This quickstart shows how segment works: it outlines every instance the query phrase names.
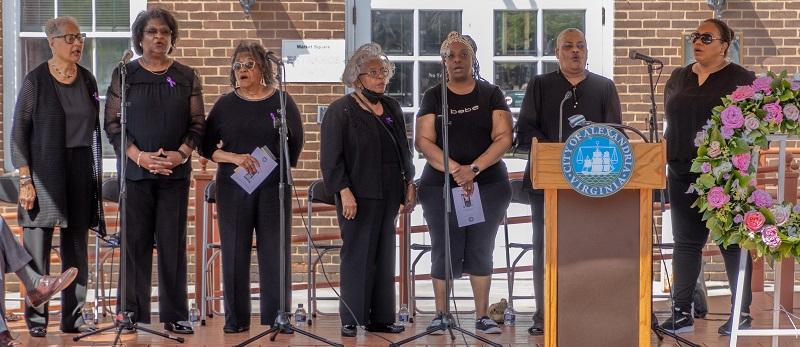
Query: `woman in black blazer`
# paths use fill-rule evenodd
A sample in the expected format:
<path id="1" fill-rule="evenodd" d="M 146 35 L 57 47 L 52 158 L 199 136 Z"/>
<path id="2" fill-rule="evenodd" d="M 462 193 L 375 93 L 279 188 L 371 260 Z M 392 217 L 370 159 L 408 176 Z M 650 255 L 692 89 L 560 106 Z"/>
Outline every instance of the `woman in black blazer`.
<path id="1" fill-rule="evenodd" d="M 352 337 L 356 335 L 356 325 L 364 325 L 369 332 L 401 333 L 404 327 L 394 325 L 395 295 L 394 279 L 395 259 L 395 220 L 401 206 L 406 212 L 414 208 L 416 191 L 413 184 L 414 170 L 401 107 L 397 101 L 383 94 L 394 71 L 394 64 L 387 59 L 379 45 L 370 43 L 360 47 L 348 61 L 341 80 L 355 91 L 333 102 L 325 114 L 321 129 L 321 167 L 326 190 L 335 193 L 338 220 L 343 242 L 341 253 L 341 294 L 340 315 L 342 323 L 341 336 Z"/>
<path id="2" fill-rule="evenodd" d="M 76 280 L 62 293 L 61 331 L 74 334 L 86 328 L 80 313 L 85 302 L 88 279 L 88 230 L 92 228 L 105 235 L 101 200 L 99 196 L 102 175 L 99 118 L 99 105 L 96 80 L 90 72 L 78 64 L 81 58 L 85 34 L 81 33 L 77 23 L 73 17 L 59 17 L 47 21 L 45 31 L 53 56 L 26 75 L 18 97 L 14 115 L 11 149 L 14 167 L 20 171 L 19 222 L 24 229 L 23 244 L 33 259 L 31 263 L 36 271 L 45 276 L 50 271 L 49 261 L 54 228 L 59 226 L 62 268 L 74 267 L 78 269 Z M 25 316 L 30 335 L 34 337 L 45 337 L 48 320 L 48 306 L 36 308 L 28 304 L 25 309 Z"/>

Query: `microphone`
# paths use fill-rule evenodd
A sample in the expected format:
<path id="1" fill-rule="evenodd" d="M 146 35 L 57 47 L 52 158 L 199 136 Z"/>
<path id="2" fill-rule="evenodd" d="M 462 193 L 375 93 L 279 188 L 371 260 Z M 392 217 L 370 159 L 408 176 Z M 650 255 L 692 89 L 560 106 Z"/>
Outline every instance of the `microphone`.
<path id="1" fill-rule="evenodd" d="M 660 60 L 638 52 L 634 50 L 629 52 L 629 58 L 632 59 L 637 60 L 641 60 L 649 64 L 656 64 L 663 65 L 663 64 Z"/>
<path id="2" fill-rule="evenodd" d="M 133 56 L 134 55 L 132 50 L 130 49 L 126 49 L 121 58 L 118 62 L 118 65 L 124 65 L 128 63 Z"/>
<path id="3" fill-rule="evenodd" d="M 624 135 L 625 129 L 635 133 L 643 139 L 646 144 L 650 142 L 646 136 L 637 128 L 622 124 L 608 123 L 599 123 L 586 120 L 584 115 L 577 114 L 572 116 L 568 119 L 570 127 L 574 128 L 586 126 L 593 124 L 608 126 L 620 130 Z"/>
<path id="4" fill-rule="evenodd" d="M 266 54 L 266 58 L 271 61 L 277 65 L 283 65 L 283 62 L 281 58 L 276 55 L 275 54 L 273 51 L 267 51 Z"/>
<path id="5" fill-rule="evenodd" d="M 572 97 L 572 91 L 568 90 L 565 94 L 560 104 L 559 111 L 559 142 L 563 142 L 563 106 L 565 101 L 571 97 Z"/>
<path id="6" fill-rule="evenodd" d="M 574 114 L 576 115 L 571 116 L 568 118 L 569 124 L 571 128 L 575 128 L 581 126 L 587 125 L 587 122 L 584 115 L 578 114 Z"/>

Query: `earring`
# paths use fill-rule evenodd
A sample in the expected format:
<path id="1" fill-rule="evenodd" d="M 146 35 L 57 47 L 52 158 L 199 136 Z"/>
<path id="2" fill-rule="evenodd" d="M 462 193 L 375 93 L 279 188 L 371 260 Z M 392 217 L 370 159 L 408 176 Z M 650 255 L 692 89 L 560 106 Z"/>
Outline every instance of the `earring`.
<path id="1" fill-rule="evenodd" d="M 240 84 L 239 85 L 239 81 L 237 78 L 235 81 L 235 88 L 239 88 Z"/>
<path id="2" fill-rule="evenodd" d="M 261 84 L 264 86 L 267 86 L 266 82 L 264 77 L 262 76 L 261 80 Z"/>

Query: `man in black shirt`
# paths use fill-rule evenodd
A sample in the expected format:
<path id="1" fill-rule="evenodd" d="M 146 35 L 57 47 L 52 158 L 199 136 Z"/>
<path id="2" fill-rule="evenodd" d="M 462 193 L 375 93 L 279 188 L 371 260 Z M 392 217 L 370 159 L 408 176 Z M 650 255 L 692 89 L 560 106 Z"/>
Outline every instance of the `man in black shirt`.
<path id="1" fill-rule="evenodd" d="M 614 83 L 609 79 L 586 70 L 587 48 L 584 34 L 577 28 L 567 28 L 557 36 L 556 56 L 559 60 L 559 69 L 554 72 L 533 77 L 528 84 L 519 115 L 516 138 L 520 149 L 530 149 L 532 138 L 536 138 L 540 142 L 563 142 L 575 129 L 570 128 L 566 119 L 574 114 L 583 114 L 589 121 L 601 123 L 621 123 L 621 110 L 619 98 Z M 536 300 L 536 309 L 533 326 L 527 330 L 532 335 L 542 335 L 544 331 L 544 263 L 543 245 L 544 225 L 544 200 L 543 191 L 532 189 L 529 161 L 524 174 L 523 186 L 530 196 L 533 225 L 533 256 L 534 288 Z M 558 109 L 563 100 L 563 110 Z M 563 119 L 559 120 L 559 114 L 563 114 Z M 568 91 L 571 95 L 564 100 Z"/>

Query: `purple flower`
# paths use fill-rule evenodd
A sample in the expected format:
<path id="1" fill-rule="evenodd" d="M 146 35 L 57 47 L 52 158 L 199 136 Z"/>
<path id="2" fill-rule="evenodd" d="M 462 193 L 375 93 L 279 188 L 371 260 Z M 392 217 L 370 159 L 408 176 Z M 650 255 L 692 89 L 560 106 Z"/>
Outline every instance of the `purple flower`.
<path id="1" fill-rule="evenodd" d="M 787 104 L 783 109 L 783 113 L 786 119 L 794 121 L 797 121 L 800 117 L 800 109 L 794 104 Z"/>
<path id="2" fill-rule="evenodd" d="M 788 221 L 791 211 L 789 207 L 780 205 L 776 205 L 772 208 L 772 212 L 775 219 L 775 223 L 778 227 L 784 224 Z"/>
<path id="3" fill-rule="evenodd" d="M 756 189 L 751 195 L 748 201 L 754 204 L 760 208 L 769 208 L 773 206 L 773 201 L 771 195 L 766 191 L 762 189 Z"/>
<path id="4" fill-rule="evenodd" d="M 764 243 L 768 246 L 773 249 L 777 248 L 781 244 L 781 240 L 778 234 L 778 228 L 772 225 L 764 227 L 761 231 L 762 239 Z"/>
<path id="5" fill-rule="evenodd" d="M 783 112 L 779 100 L 778 100 L 773 103 L 766 104 L 762 107 L 768 114 L 763 118 L 769 122 L 772 122 L 776 124 L 780 124 L 783 120 Z"/>
<path id="6" fill-rule="evenodd" d="M 741 224 L 742 223 L 744 219 L 743 215 L 739 214 L 738 214 L 733 218 L 733 222 L 737 224 Z"/>
<path id="7" fill-rule="evenodd" d="M 732 129 L 736 129 L 741 128 L 744 124 L 744 117 L 741 110 L 738 106 L 734 105 L 730 105 L 721 112 L 721 120 L 724 126 L 728 127 Z"/>
<path id="8" fill-rule="evenodd" d="M 721 134 L 724 139 L 730 139 L 734 134 L 735 130 L 726 126 L 723 126 L 721 129 Z"/>
<path id="9" fill-rule="evenodd" d="M 744 125 L 747 129 L 752 130 L 759 128 L 760 124 L 760 122 L 757 117 L 753 116 L 749 116 L 745 118 Z"/>
<path id="10" fill-rule="evenodd" d="M 722 152 L 721 148 L 721 144 L 717 141 L 712 141 L 709 146 L 708 151 L 708 156 L 712 158 L 718 157 Z"/>
<path id="11" fill-rule="evenodd" d="M 795 213 L 800 213 L 800 204 L 796 205 L 792 208 L 793 213 L 794 212 Z"/>
<path id="12" fill-rule="evenodd" d="M 749 153 L 743 153 L 741 154 L 737 154 L 733 156 L 732 156 L 731 160 L 733 164 L 738 170 L 743 171 L 747 171 L 750 165 L 751 159 L 751 154 Z"/>
<path id="13" fill-rule="evenodd" d="M 166 79 L 167 83 L 171 86 L 169 87 L 175 87 L 176 83 L 170 76 L 167 76 Z"/>
<path id="14" fill-rule="evenodd" d="M 707 137 L 707 133 L 704 131 L 698 131 L 694 140 L 694 143 L 696 147 L 699 147 L 703 145 Z"/>
<path id="15" fill-rule="evenodd" d="M 790 82 L 792 91 L 796 91 L 800 89 L 800 81 L 794 80 Z"/>
<path id="16" fill-rule="evenodd" d="M 711 171 L 712 168 L 710 163 L 706 162 L 705 162 L 701 164 L 701 170 L 703 173 L 707 173 Z"/>
<path id="17" fill-rule="evenodd" d="M 753 82 L 752 87 L 755 91 L 761 91 L 765 93 L 766 94 L 771 94 L 772 91 L 770 85 L 772 81 L 772 78 L 768 76 L 763 76 L 758 78 Z"/>
<path id="18" fill-rule="evenodd" d="M 710 189 L 707 195 L 707 198 L 709 207 L 717 209 L 722 207 L 730 201 L 730 196 L 725 193 L 723 188 L 719 186 L 715 186 Z"/>
<path id="19" fill-rule="evenodd" d="M 731 98 L 734 102 L 738 102 L 743 101 L 754 96 L 755 92 L 755 90 L 750 86 L 740 86 L 731 94 Z"/>

